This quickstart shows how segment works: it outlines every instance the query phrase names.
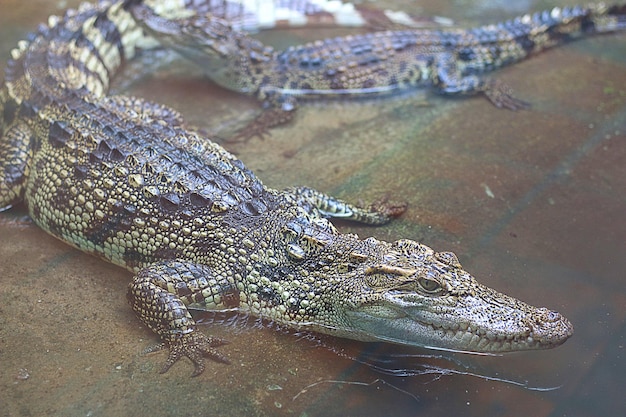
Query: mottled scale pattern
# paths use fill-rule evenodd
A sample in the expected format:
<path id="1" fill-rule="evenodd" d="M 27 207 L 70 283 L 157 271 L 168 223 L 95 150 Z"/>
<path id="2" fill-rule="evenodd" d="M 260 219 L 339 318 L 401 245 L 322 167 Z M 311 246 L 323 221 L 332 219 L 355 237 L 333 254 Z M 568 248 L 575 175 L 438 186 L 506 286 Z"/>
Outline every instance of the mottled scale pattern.
<path id="1" fill-rule="evenodd" d="M 192 0 L 103 0 L 51 18 L 11 52 L 0 93 L 0 207 L 6 208 L 23 201 L 33 220 L 47 232 L 78 248 L 126 268 L 134 274 L 126 296 L 141 321 L 158 334 L 169 353 L 163 372 L 184 356 L 195 364 L 194 376 L 203 371 L 205 355 L 224 363 L 230 358 L 215 349 L 225 342 L 199 332 L 189 309 L 236 310 L 296 328 L 367 341 L 380 341 L 453 350 L 493 352 L 554 347 L 562 343 L 574 332 L 571 323 L 558 312 L 532 306 L 480 284 L 461 265 L 455 255 L 406 239 L 390 242 L 340 233 L 328 219 L 335 217 L 378 225 L 402 213 L 406 206 L 383 201 L 363 209 L 306 187 L 279 190 L 269 189 L 233 155 L 202 134 L 188 127 L 180 113 L 165 106 L 134 97 L 109 95 L 108 88 L 121 65 L 141 51 L 164 47 L 176 49 L 205 67 L 216 81 L 278 103 L 286 110 L 293 94 L 331 92 L 356 96 L 412 83 L 411 78 L 432 82 L 447 93 L 471 84 L 478 89 L 486 86 L 469 74 L 497 67 L 577 33 L 622 29 L 624 6 L 561 9 L 471 31 L 398 31 L 326 40 L 277 53 L 230 24 L 235 8 L 210 14 L 216 4 Z"/>

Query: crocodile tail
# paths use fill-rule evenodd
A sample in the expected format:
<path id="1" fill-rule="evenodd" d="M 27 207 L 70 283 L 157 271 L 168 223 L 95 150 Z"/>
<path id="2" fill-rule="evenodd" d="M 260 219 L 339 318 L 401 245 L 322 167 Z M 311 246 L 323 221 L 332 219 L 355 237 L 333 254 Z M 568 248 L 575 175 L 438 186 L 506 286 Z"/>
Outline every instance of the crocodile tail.
<path id="1" fill-rule="evenodd" d="M 613 5 L 606 8 L 604 13 L 594 13 L 592 18 L 593 24 L 592 31 L 597 32 L 610 32 L 622 30 L 626 30 L 626 4 L 621 5 Z"/>
<path id="2" fill-rule="evenodd" d="M 521 16 L 498 25 L 497 28 L 513 36 L 509 39 L 522 48 L 524 52 L 519 54 L 516 60 L 521 59 L 528 55 L 533 54 L 558 45 L 587 36 L 599 33 L 604 33 L 622 30 L 626 29 L 626 5 L 620 5 L 608 6 L 602 3 L 597 3 L 586 6 L 559 7 L 532 14 Z M 493 26 L 482 28 L 483 32 L 487 28 L 493 31 Z"/>
<path id="3" fill-rule="evenodd" d="M 582 19 L 580 24 L 582 32 L 587 33 L 600 33 L 613 32 L 622 30 L 626 30 L 626 4 L 607 6 L 603 4 L 589 6 L 589 14 Z"/>
<path id="4" fill-rule="evenodd" d="M 35 91 L 49 98 L 54 98 L 64 94 L 69 90 L 82 93 L 87 92 L 99 97 L 107 93 L 110 81 L 124 61 L 133 57 L 137 48 L 148 49 L 156 47 L 158 43 L 144 34 L 124 8 L 128 2 L 101 1 L 97 4 L 83 3 L 76 9 L 68 9 L 63 16 L 52 16 L 24 41 L 20 42 L 12 52 L 5 73 L 5 82 L 18 104 Z"/>
<path id="5" fill-rule="evenodd" d="M 548 12 L 537 13 L 532 16 L 533 21 L 545 25 L 545 32 L 552 37 L 563 40 L 574 39 L 580 36 L 617 31 L 626 29 L 626 5 L 616 5 L 608 6 L 603 3 L 597 3 L 583 7 L 579 6 L 559 8 L 555 8 Z"/>

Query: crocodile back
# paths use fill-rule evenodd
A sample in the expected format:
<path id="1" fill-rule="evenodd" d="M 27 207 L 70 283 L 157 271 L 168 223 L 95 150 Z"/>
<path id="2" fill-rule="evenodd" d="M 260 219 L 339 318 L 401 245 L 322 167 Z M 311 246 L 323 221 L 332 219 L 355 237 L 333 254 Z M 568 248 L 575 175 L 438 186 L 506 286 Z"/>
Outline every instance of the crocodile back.
<path id="1" fill-rule="evenodd" d="M 271 209 L 278 193 L 267 190 L 256 176 L 231 154 L 209 139 L 186 127 L 180 114 L 165 106 L 130 97 L 106 95 L 110 81 L 124 60 L 132 58 L 138 48 L 150 48 L 155 44 L 141 31 L 125 8 L 127 2 L 101 2 L 69 11 L 62 17 L 54 17 L 13 51 L 2 93 L 5 138 L 2 145 L 4 154 L 26 152 L 14 176 L 5 173 L 3 196 L 6 205 L 23 198 L 34 221 L 47 231 L 81 249 L 133 270 L 165 258 L 185 254 L 195 258 L 208 250 L 205 246 L 210 230 L 230 215 L 249 216 L 251 222 Z"/>

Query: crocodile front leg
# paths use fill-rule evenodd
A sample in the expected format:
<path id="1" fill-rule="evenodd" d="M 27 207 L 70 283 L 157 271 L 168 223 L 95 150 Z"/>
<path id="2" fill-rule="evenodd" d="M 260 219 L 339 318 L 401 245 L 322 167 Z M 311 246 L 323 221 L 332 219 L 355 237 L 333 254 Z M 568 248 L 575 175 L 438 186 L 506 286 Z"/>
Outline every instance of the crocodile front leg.
<path id="1" fill-rule="evenodd" d="M 188 309 L 195 307 L 205 310 L 220 310 L 236 307 L 238 303 L 238 291 L 234 284 L 225 278 L 217 278 L 210 267 L 187 262 L 168 261 L 152 265 L 140 271 L 130 283 L 127 297 L 132 308 L 143 323 L 160 336 L 163 341 L 161 346 L 169 349 L 169 356 L 160 372 L 164 373 L 182 357 L 187 356 L 193 363 L 195 368 L 192 376 L 198 376 L 205 368 L 203 357 L 208 357 L 218 362 L 230 363 L 227 357 L 213 348 L 227 343 L 225 340 L 204 335 L 197 330 L 196 324 Z"/>

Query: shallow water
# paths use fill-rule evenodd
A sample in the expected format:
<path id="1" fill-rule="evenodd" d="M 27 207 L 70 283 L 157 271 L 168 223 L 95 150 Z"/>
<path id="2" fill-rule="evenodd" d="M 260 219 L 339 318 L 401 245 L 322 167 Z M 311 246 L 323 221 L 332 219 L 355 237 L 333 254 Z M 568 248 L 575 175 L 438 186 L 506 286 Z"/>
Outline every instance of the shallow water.
<path id="1" fill-rule="evenodd" d="M 626 330 L 626 220 L 626 39 L 624 34 L 587 39 L 543 54 L 495 74 L 533 105 L 529 110 L 517 112 L 498 110 L 483 98 L 449 99 L 429 94 L 413 94 L 391 99 L 302 105 L 292 124 L 273 130 L 270 137 L 241 144 L 225 144 L 271 187 L 307 185 L 352 201 L 371 201 L 383 196 L 409 201 L 409 210 L 401 219 L 380 229 L 341 224 L 342 230 L 392 240 L 404 237 L 419 240 L 439 250 L 454 250 L 465 267 L 484 283 L 523 300 L 560 311 L 574 323 L 576 333 L 566 344 L 554 350 L 512 354 L 499 357 L 456 356 L 449 360 L 420 357 L 438 352 L 325 338 L 320 342 L 253 326 L 211 326 L 205 329 L 232 342 L 222 348 L 233 365 L 210 364 L 202 376 L 190 379 L 191 365 L 183 360 L 164 375 L 157 374 L 165 354 L 139 355 L 156 338 L 136 320 L 125 300 L 128 272 L 75 250 L 49 236 L 25 219 L 23 209 L 0 214 L 0 415 L 81 415 L 358 416 L 626 416 L 623 389 L 626 383 L 624 349 Z M 211 85 L 191 65 L 177 63 L 134 85 L 130 93 L 164 103 L 181 111 L 188 121 L 204 128 L 227 132 L 236 123 L 251 119 L 261 108 L 257 102 Z M 0 56 L 6 57 L 14 44 L 64 2 L 4 0 L 0 6 Z M 466 1 L 422 2 L 416 13 L 449 16 L 462 23 L 486 23 L 511 16 L 502 2 Z M 527 8 L 539 9 L 567 2 L 527 1 Z M 387 1 L 390 8 L 408 10 L 413 1 Z M 450 369 L 469 375 L 430 373 L 434 367 Z M 264 35 L 268 41 L 285 42 L 285 33 Z M 307 34 L 300 32 L 288 36 L 297 44 Z"/>

